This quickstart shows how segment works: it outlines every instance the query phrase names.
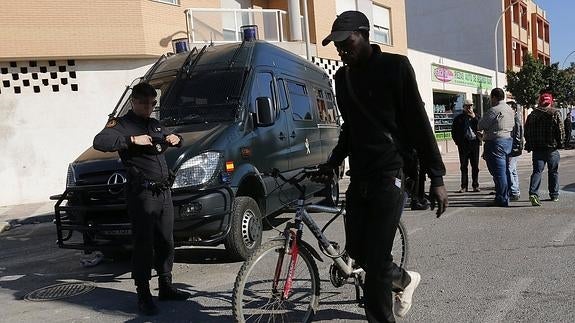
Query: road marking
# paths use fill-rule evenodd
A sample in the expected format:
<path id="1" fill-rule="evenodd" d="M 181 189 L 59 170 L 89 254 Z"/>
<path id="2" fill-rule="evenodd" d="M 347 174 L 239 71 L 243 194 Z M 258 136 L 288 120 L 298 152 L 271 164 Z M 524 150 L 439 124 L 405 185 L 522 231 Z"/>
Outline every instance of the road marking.
<path id="1" fill-rule="evenodd" d="M 533 278 L 521 278 L 512 285 L 508 289 L 504 290 L 506 297 L 502 300 L 498 300 L 497 303 L 498 304 L 493 311 L 487 315 L 487 319 L 483 321 L 487 323 L 499 322 L 503 322 L 507 314 L 515 305 L 519 299 L 521 292 L 525 291 L 529 286 L 533 280 Z"/>
<path id="2" fill-rule="evenodd" d="M 19 279 L 25 276 L 26 275 L 12 275 L 8 276 L 4 276 L 0 277 L 0 282 L 14 281 Z"/>
<path id="3" fill-rule="evenodd" d="M 574 221 L 565 226 L 552 240 L 554 246 L 555 245 L 563 245 L 565 240 L 569 238 L 572 235 L 575 230 L 575 221 Z"/>

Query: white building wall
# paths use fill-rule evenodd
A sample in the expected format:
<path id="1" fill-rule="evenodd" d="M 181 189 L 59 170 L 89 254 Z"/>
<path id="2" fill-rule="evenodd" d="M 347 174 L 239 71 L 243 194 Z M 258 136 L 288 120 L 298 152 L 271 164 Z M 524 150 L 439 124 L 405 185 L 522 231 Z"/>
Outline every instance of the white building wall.
<path id="1" fill-rule="evenodd" d="M 0 156 L 0 182 L 2 186 L 0 197 L 0 206 L 32 202 L 47 201 L 50 195 L 62 193 L 65 187 L 67 167 L 78 155 L 91 146 L 93 138 L 104 126 L 110 113 L 127 85 L 135 78 L 143 75 L 155 60 L 88 60 L 74 61 L 71 66 L 66 61 L 53 61 L 56 65 L 50 66 L 49 62 L 37 62 L 37 66 L 29 67 L 30 62 L 14 62 L 12 67 L 9 62 L 0 62 L 0 66 L 10 73 L 0 74 L 0 110 L 2 114 L 0 121 L 0 146 L 4 152 Z M 27 66 L 25 74 L 20 68 Z M 15 87 L 19 88 L 20 93 L 15 93 Z M 36 73 L 36 79 L 32 78 L 32 73 Z M 53 85 L 58 85 L 55 93 Z M 75 83 L 76 91 L 71 87 Z M 45 67 L 44 72 L 39 69 Z M 15 73 L 19 74 L 15 80 Z"/>
<path id="2" fill-rule="evenodd" d="M 495 63 L 494 54 L 495 50 L 494 37 L 495 26 L 503 8 L 503 1 L 499 0 L 405 0 L 406 7 L 408 48 L 442 56 L 448 58 L 486 68 L 494 69 Z M 504 71 L 505 62 L 503 41 L 504 25 L 503 20 L 498 27 L 498 44 L 499 70 Z"/>

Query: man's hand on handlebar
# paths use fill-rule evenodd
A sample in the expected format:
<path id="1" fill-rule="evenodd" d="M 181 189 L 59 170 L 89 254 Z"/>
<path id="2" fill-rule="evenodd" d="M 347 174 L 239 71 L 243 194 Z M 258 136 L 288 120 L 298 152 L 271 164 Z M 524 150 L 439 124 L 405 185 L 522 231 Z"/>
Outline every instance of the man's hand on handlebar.
<path id="1" fill-rule="evenodd" d="M 326 184 L 331 182 L 335 173 L 335 168 L 331 165 L 328 163 L 323 163 L 318 165 L 318 171 L 312 175 L 310 177 L 311 181 L 319 183 L 323 183 Z"/>

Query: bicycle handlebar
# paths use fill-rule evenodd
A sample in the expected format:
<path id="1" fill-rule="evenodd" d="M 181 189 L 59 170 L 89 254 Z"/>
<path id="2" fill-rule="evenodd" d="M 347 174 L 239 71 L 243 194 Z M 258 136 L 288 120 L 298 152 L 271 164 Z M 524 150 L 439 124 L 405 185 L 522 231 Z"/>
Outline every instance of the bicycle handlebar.
<path id="1" fill-rule="evenodd" d="M 315 174 L 318 174 L 320 171 L 318 166 L 314 166 L 310 167 L 305 167 L 300 171 L 294 175 L 290 178 L 285 178 L 277 168 L 273 168 L 268 172 L 264 172 L 263 175 L 268 175 L 272 177 L 281 179 L 284 183 L 288 183 L 292 185 L 298 189 L 302 195 L 305 195 L 305 186 L 299 184 L 306 178 Z"/>

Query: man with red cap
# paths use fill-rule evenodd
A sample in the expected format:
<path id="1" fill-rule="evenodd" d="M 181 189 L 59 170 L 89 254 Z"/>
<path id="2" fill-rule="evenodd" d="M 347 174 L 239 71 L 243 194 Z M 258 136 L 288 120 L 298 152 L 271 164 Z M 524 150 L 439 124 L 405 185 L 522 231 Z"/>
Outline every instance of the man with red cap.
<path id="1" fill-rule="evenodd" d="M 559 180 L 558 171 L 560 156 L 558 149 L 563 147 L 564 129 L 562 119 L 558 110 L 553 107 L 554 103 L 552 94 L 546 91 L 542 91 L 539 98 L 539 104 L 531 113 L 528 117 L 525 124 L 525 129 L 526 151 L 532 152 L 533 172 L 530 179 L 529 196 L 530 201 L 533 206 L 540 206 L 541 203 L 538 191 L 540 186 L 542 173 L 546 164 L 548 168 L 548 182 L 549 196 L 551 201 L 558 201 L 559 197 Z"/>

